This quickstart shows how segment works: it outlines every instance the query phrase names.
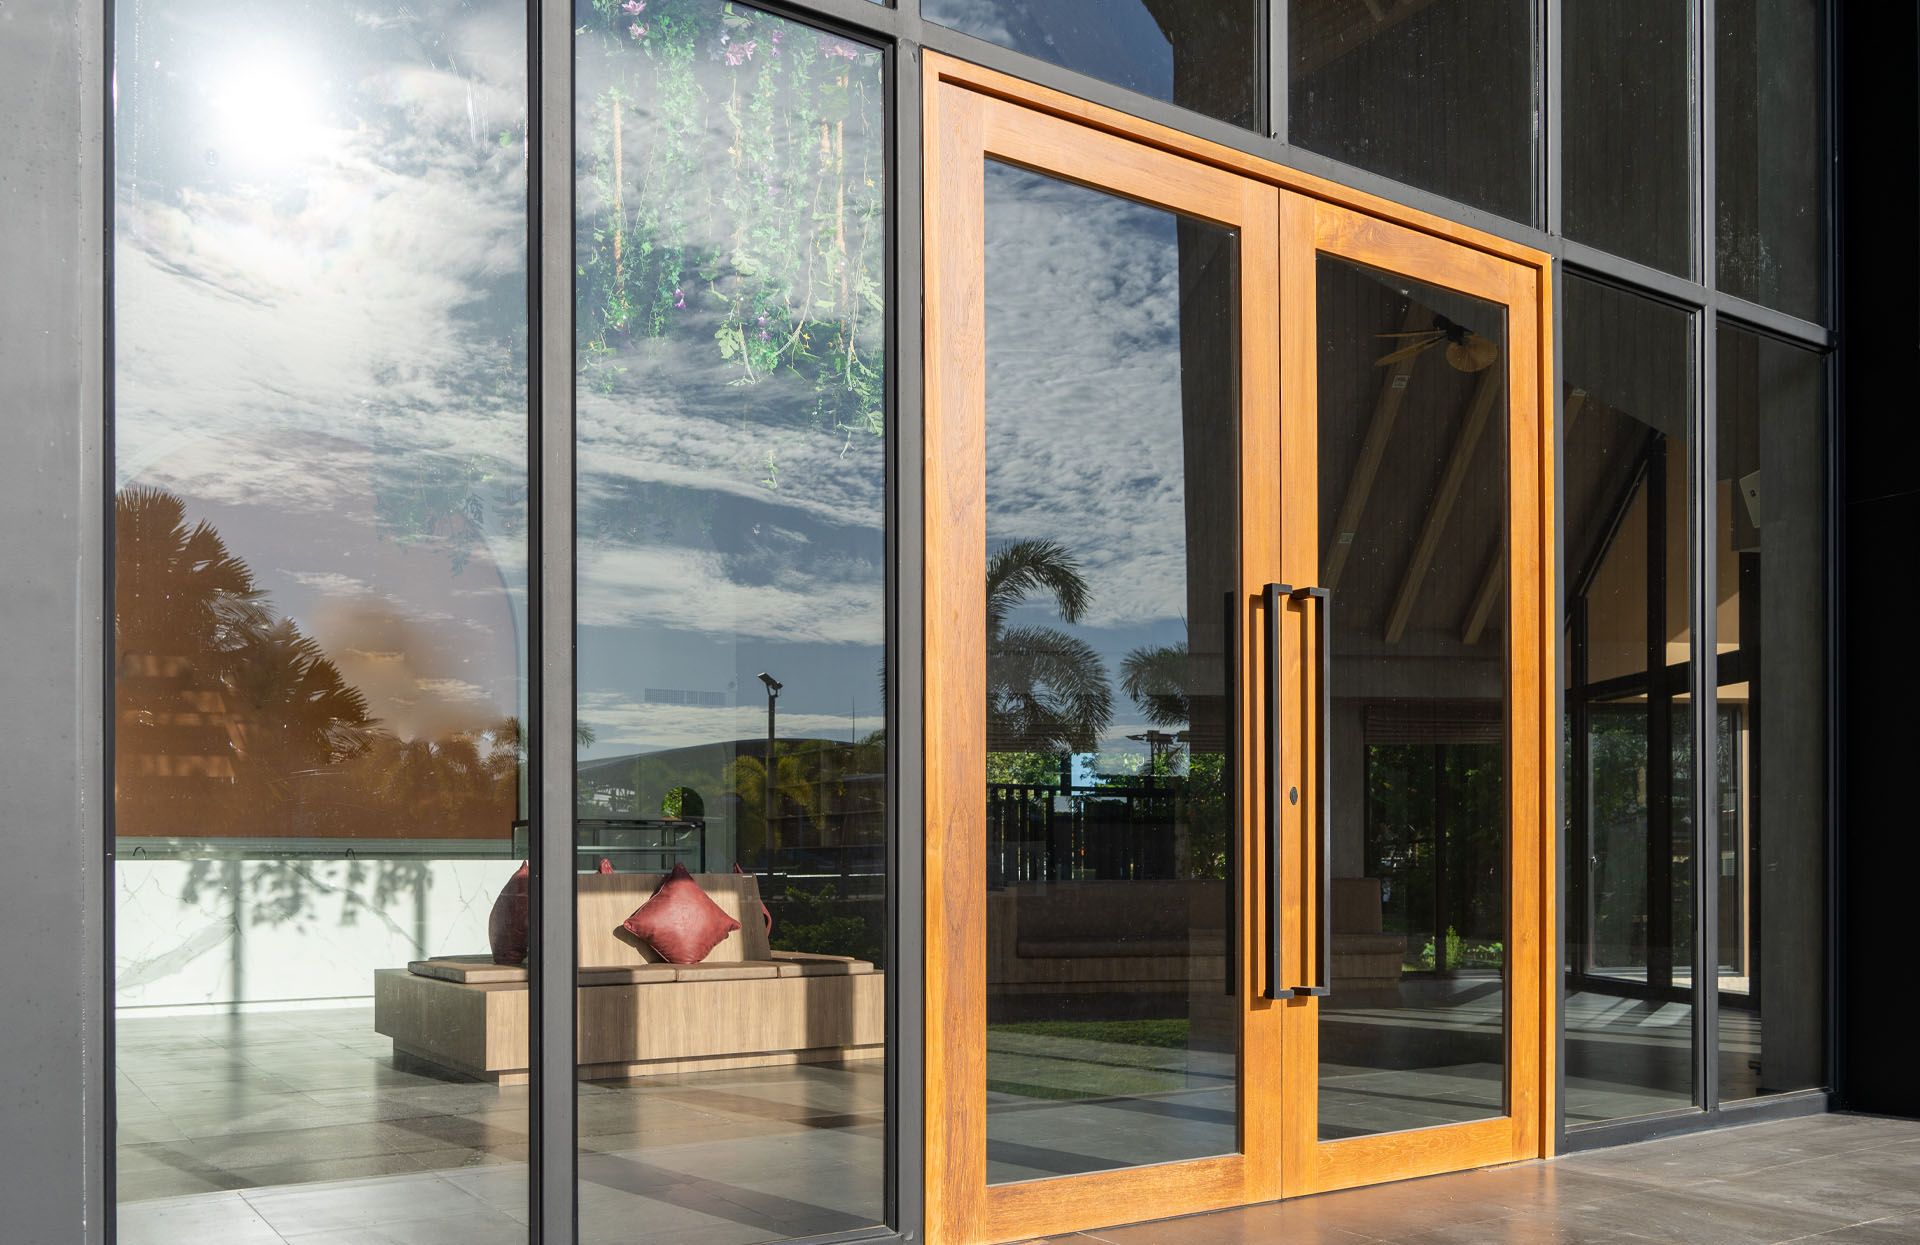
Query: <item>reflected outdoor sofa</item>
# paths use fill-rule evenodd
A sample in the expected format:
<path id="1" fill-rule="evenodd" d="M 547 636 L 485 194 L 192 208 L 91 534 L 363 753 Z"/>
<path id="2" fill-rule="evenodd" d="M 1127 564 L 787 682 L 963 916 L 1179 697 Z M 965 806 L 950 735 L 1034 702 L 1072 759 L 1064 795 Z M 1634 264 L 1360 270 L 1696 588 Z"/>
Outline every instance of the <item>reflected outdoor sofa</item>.
<path id="1" fill-rule="evenodd" d="M 577 1065 L 582 1080 L 770 1065 L 877 1058 L 884 1052 L 884 977 L 869 961 L 770 949 L 756 878 L 749 875 L 701 874 L 694 878 L 716 904 L 741 923 L 699 965 L 669 965 L 620 925 L 655 892 L 662 874 L 582 874 L 577 883 Z M 491 1081 L 517 1084 L 527 1079 L 528 973 L 524 966 L 498 965 L 482 953 L 429 960 L 375 972 L 375 1031 L 392 1038 L 396 1057 Z"/>

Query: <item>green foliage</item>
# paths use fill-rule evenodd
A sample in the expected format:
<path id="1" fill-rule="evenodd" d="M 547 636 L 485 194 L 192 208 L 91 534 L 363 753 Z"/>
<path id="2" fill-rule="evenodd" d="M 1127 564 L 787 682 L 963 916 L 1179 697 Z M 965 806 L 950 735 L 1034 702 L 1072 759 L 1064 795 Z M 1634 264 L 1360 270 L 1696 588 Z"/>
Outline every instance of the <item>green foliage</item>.
<path id="1" fill-rule="evenodd" d="M 881 55 L 877 51 L 760 11 L 714 0 L 593 0 L 594 19 L 577 28 L 582 70 L 607 83 L 580 103 L 581 196 L 576 279 L 582 380 L 610 393 L 620 372 L 623 352 L 647 341 L 699 334 L 736 385 L 755 386 L 779 374 L 796 378 L 810 395 L 812 428 L 851 440 L 884 433 L 884 212 Z M 780 487 L 780 466 L 771 448 L 765 452 L 763 487 Z"/>
<path id="2" fill-rule="evenodd" d="M 1446 962 L 1449 971 L 1464 968 L 1503 968 L 1505 963 L 1503 942 L 1496 940 L 1469 940 L 1462 937 L 1454 927 L 1449 926 L 1445 934 Z M 1434 939 L 1428 938 L 1417 958 L 1417 967 L 1427 971 L 1433 971 L 1437 965 Z"/>
<path id="3" fill-rule="evenodd" d="M 1001 784 L 1037 786 L 1056 786 L 1060 783 L 1062 765 L 1066 758 L 1064 754 L 1033 752 L 995 752 L 987 753 L 986 763 L 988 784 Z"/>
<path id="4" fill-rule="evenodd" d="M 776 918 L 769 942 L 776 949 L 852 957 L 885 965 L 885 933 L 879 919 L 883 909 L 877 904 L 841 899 L 832 883 L 813 890 L 789 885 L 776 908 Z"/>
<path id="5" fill-rule="evenodd" d="M 989 1026 L 990 1031 L 1163 1049 L 1186 1050 L 1190 1043 L 1190 1022 L 1186 1019 L 1143 1019 L 1135 1020 L 1040 1021 L 998 1023 Z"/>

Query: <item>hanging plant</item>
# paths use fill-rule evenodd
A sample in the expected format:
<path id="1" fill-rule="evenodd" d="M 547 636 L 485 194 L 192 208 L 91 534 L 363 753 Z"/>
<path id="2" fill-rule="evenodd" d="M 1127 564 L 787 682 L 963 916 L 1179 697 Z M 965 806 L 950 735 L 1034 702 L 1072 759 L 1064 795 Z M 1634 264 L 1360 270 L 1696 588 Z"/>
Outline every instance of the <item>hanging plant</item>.
<path id="1" fill-rule="evenodd" d="M 852 437 L 884 434 L 884 195 L 880 133 L 881 59 L 878 51 L 742 5 L 711 0 L 592 0 L 594 19 L 578 28 L 578 38 L 593 41 L 606 78 L 580 105 L 582 197 L 577 278 L 581 370 L 589 383 L 612 392 L 624 346 L 711 326 L 714 357 L 742 387 L 780 376 L 798 378 L 812 394 L 809 423 Z M 764 483 L 779 478 L 770 460 Z"/>

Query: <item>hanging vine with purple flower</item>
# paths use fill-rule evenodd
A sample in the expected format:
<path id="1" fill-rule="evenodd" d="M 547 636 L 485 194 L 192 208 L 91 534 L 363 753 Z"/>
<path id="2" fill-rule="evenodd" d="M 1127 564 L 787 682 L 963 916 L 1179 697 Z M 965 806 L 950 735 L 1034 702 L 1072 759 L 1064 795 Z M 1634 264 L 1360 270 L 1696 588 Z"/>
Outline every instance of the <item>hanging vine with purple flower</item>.
<path id="1" fill-rule="evenodd" d="M 877 50 L 726 0 L 580 0 L 577 37 L 596 41 L 605 79 L 584 83 L 577 106 L 582 179 L 576 279 L 583 377 L 609 391 L 617 384 L 622 351 L 646 340 L 710 329 L 717 364 L 733 372 L 732 384 L 753 386 L 780 375 L 802 381 L 813 402 L 806 421 L 821 432 L 851 438 L 884 433 L 884 213 L 881 56 Z"/>

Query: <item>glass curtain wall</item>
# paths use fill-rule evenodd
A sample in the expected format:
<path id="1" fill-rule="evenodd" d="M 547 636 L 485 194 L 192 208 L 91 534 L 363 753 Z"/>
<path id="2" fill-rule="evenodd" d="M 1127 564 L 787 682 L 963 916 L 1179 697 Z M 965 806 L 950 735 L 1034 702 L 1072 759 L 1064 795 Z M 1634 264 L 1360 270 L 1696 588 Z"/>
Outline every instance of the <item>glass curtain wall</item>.
<path id="1" fill-rule="evenodd" d="M 1562 221 L 1567 236 L 1674 274 L 1691 275 L 1696 169 L 1692 81 L 1694 5 L 1562 3 L 1563 176 Z"/>
<path id="2" fill-rule="evenodd" d="M 1264 0 L 1111 0 L 1095 5 L 1082 0 L 920 0 L 923 16 L 955 30 L 1252 130 L 1260 125 L 1266 110 L 1262 99 Z"/>
<path id="3" fill-rule="evenodd" d="M 1691 574 L 1689 511 L 1694 381 L 1689 313 L 1577 277 L 1564 285 L 1563 485 L 1567 580 L 1564 650 L 1568 756 L 1567 994 L 1564 1025 L 1565 1109 L 1569 1125 L 1645 1114 L 1694 1103 L 1694 863 Z"/>
<path id="4" fill-rule="evenodd" d="M 1287 23 L 1288 139 L 1301 147 L 1514 220 L 1532 222 L 1536 215 L 1536 143 L 1539 113 L 1534 0 L 1435 0 L 1429 3 L 1332 0 L 1295 0 L 1282 6 Z"/>
<path id="5" fill-rule="evenodd" d="M 1712 520 L 1718 567 L 1716 609 L 1721 736 L 1716 875 L 1718 909 L 1719 1094 L 1732 1100 L 1825 1085 L 1827 876 L 1826 673 L 1825 596 L 1825 364 L 1818 354 L 1729 326 L 1718 333 L 1718 445 Z"/>
<path id="6" fill-rule="evenodd" d="M 886 732 L 886 80 L 880 48 L 723 0 L 582 0 L 575 6 L 577 523 L 577 854 L 579 1209 L 582 1242 L 754 1242 L 867 1227 L 883 1220 L 888 738 Z"/>
<path id="7" fill-rule="evenodd" d="M 1719 0 L 1715 8 L 1716 94 L 1715 98 L 1718 284 L 1729 293 L 1813 320 L 1822 318 L 1826 266 L 1823 52 L 1826 41 L 1822 0 Z"/>
<path id="8" fill-rule="evenodd" d="M 527 655 L 526 18 L 518 2 L 274 6 L 235 0 L 120 0 L 114 15 L 117 88 L 114 149 L 113 890 L 118 1233 L 122 1241 L 300 1239 L 350 1229 L 378 1239 L 525 1239 L 527 1093 L 472 1054 L 468 1023 L 417 969 L 436 958 L 490 965 L 489 915 L 520 860 Z M 526 1067 L 524 1019 L 497 1050 L 506 1067 Z"/>

